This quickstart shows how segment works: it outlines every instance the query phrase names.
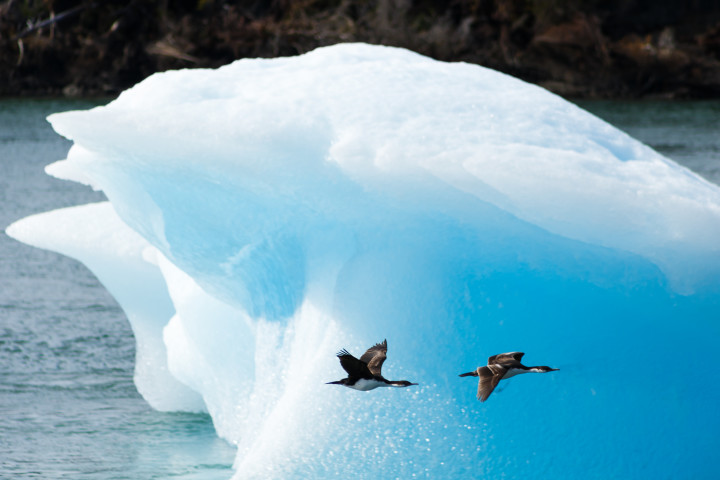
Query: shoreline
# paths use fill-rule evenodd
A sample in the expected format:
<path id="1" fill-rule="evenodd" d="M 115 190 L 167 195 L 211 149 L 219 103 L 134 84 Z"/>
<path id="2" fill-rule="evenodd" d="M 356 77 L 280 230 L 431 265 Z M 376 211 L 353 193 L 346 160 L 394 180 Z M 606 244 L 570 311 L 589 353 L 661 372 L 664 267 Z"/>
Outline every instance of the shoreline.
<path id="1" fill-rule="evenodd" d="M 337 43 L 360 42 L 405 48 L 441 61 L 462 61 L 484 66 L 541 86 L 568 99 L 720 99 L 720 5 L 701 1 L 688 6 L 682 0 L 669 0 L 660 5 L 643 0 L 597 2 L 496 0 L 444 2 L 405 1 L 396 4 L 385 0 L 354 2 L 307 0 L 295 2 L 255 2 L 249 7 L 213 0 L 156 5 L 152 2 L 112 1 L 96 4 L 86 0 L 44 3 L 32 10 L 27 2 L 12 0 L 0 4 L 0 98 L 34 96 L 78 98 L 115 96 L 154 73 L 185 68 L 216 68 L 242 58 L 270 58 L 296 55 Z"/>

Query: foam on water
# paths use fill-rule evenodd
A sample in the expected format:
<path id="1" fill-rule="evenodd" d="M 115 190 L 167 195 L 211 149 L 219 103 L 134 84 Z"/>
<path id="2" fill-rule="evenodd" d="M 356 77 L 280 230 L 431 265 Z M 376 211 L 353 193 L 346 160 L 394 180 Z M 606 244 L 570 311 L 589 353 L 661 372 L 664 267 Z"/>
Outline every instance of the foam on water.
<path id="1" fill-rule="evenodd" d="M 50 165 L 48 173 L 103 189 L 111 203 L 50 212 L 15 223 L 7 232 L 22 241 L 77 257 L 96 273 L 125 309 L 138 339 L 137 385 L 156 409 L 207 409 L 219 435 L 238 446 L 235 478 L 331 478 L 361 470 L 381 478 L 489 476 L 493 477 L 713 477 L 720 417 L 690 412 L 715 412 L 720 389 L 691 366 L 709 364 L 718 338 L 717 314 L 720 278 L 720 189 L 596 118 L 542 89 L 479 66 L 437 62 L 401 49 L 354 44 L 319 49 L 302 56 L 269 60 L 242 60 L 216 70 L 185 70 L 154 75 L 104 107 L 51 116 L 54 129 L 75 142 L 66 160 Z M 419 387 L 360 392 L 324 384 L 345 375 L 333 354 L 343 346 L 356 355 L 386 337 L 390 345 L 384 375 L 420 383 Z M 560 372 L 515 378 L 483 405 L 475 400 L 476 382 L 456 376 L 483 363 L 490 354 L 525 350 L 527 363 L 560 367 Z"/>

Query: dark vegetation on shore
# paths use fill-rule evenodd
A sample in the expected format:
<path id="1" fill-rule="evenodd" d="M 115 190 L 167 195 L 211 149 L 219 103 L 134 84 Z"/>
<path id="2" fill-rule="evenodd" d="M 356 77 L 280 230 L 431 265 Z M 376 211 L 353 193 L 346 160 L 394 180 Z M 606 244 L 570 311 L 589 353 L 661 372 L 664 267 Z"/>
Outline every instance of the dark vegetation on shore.
<path id="1" fill-rule="evenodd" d="M 404 47 L 441 60 L 470 62 L 484 65 L 541 85 L 564 96 L 579 98 L 720 98 L 720 3 L 716 0 L 428 0 L 236 0 L 7 0 L 0 2 L 0 96 L 35 95 L 114 95 L 157 71 L 182 68 L 217 67 L 239 58 L 296 55 L 324 45 L 356 41 Z"/>

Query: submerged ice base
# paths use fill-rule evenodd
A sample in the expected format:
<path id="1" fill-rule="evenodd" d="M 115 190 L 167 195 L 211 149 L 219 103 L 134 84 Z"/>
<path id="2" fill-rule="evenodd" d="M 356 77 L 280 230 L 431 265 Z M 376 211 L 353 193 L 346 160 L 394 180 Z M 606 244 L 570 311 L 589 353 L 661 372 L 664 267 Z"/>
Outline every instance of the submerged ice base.
<path id="1" fill-rule="evenodd" d="M 470 476 L 524 478 L 712 478 L 720 473 L 713 459 L 718 446 L 720 387 L 694 366 L 712 364 L 719 335 L 720 273 L 720 189 L 575 106 L 539 88 L 477 65 L 441 63 L 401 49 L 350 44 L 323 48 L 298 57 L 240 61 L 216 70 L 184 70 L 153 75 L 104 107 L 50 116 L 54 129 L 74 142 L 67 159 L 47 167 L 50 174 L 103 189 L 110 202 L 42 214 L 13 224 L 7 233 L 25 242 L 78 258 L 90 267 L 125 309 L 138 341 L 136 384 L 149 403 L 160 410 L 207 410 L 220 436 L 238 446 L 235 478 L 334 478 L 363 470 L 368 478 L 466 478 Z M 421 383 L 416 387 L 359 392 L 324 384 L 345 375 L 333 353 L 343 347 L 357 355 L 386 337 L 389 347 L 384 376 Z M 511 379 L 483 405 L 475 400 L 476 382 L 457 377 L 499 352 L 525 350 L 525 363 L 558 366 L 559 373 Z"/>

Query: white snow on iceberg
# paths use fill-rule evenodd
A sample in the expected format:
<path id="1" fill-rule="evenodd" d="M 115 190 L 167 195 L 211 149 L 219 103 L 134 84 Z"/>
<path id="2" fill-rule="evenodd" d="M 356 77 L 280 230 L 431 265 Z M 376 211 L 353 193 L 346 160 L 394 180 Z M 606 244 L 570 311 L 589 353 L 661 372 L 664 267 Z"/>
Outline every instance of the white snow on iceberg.
<path id="1" fill-rule="evenodd" d="M 712 477 L 720 473 L 713 460 L 718 446 L 720 388 L 693 367 L 710 364 L 717 349 L 720 274 L 720 189 L 561 98 L 511 77 L 478 66 L 438 62 L 401 49 L 348 43 L 320 49 L 301 56 L 268 60 L 242 60 L 216 70 L 182 70 L 153 75 L 104 107 L 50 116 L 54 130 L 75 142 L 66 159 L 47 167 L 51 175 L 88 184 L 105 192 L 111 203 L 46 213 L 15 223 L 7 232 L 22 241 L 77 257 L 96 273 L 126 310 L 139 344 L 136 383 L 147 400 L 157 409 L 207 409 L 220 436 L 238 446 L 235 478 L 333 478 L 362 470 L 370 477 L 501 478 Z M 362 393 L 323 384 L 344 376 L 333 353 L 344 347 L 356 354 L 385 337 L 390 345 L 384 375 L 419 382 L 421 386 Z M 475 398 L 476 383 L 456 377 L 498 352 L 525 350 L 527 363 L 559 366 L 560 373 L 514 379 L 482 405 Z"/>

